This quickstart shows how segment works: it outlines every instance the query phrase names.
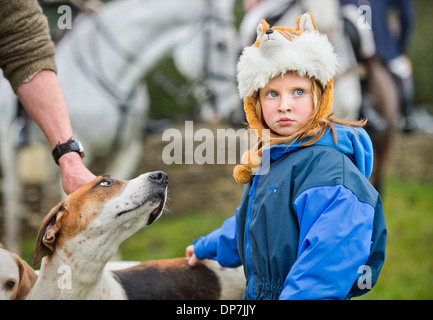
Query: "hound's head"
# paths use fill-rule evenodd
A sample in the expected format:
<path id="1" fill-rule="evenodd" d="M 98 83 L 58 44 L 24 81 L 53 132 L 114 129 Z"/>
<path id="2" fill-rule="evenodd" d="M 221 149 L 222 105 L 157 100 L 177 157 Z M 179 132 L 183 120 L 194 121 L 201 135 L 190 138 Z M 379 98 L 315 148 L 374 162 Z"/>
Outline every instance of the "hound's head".
<path id="1" fill-rule="evenodd" d="M 69 256 L 81 254 L 83 257 L 90 253 L 102 260 L 108 260 L 114 254 L 121 243 L 142 228 L 151 224 L 161 215 L 165 204 L 168 180 L 167 175 L 161 171 L 144 174 L 130 181 L 117 180 L 109 176 L 100 176 L 91 182 L 82 186 L 53 208 L 44 219 L 37 238 L 36 250 L 33 260 L 33 265 L 37 265 L 43 257 L 52 255 L 56 251 L 62 250 L 65 255 Z"/>
<path id="2" fill-rule="evenodd" d="M 0 248 L 0 300 L 21 300 L 25 298 L 37 279 L 37 275 L 33 269 L 23 260 L 16 255 L 4 249 Z"/>

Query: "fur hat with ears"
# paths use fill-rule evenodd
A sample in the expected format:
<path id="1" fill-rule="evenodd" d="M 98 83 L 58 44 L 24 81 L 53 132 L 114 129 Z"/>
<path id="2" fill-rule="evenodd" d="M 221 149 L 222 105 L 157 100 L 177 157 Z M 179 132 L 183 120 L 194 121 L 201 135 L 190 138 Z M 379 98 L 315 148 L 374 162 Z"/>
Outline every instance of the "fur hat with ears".
<path id="1" fill-rule="evenodd" d="M 325 35 L 318 32 L 313 18 L 310 13 L 306 13 L 297 19 L 297 27 L 293 29 L 289 27 L 270 27 L 264 19 L 257 27 L 257 40 L 253 45 L 244 49 L 240 58 L 238 65 L 238 86 L 240 95 L 242 99 L 253 95 L 253 93 L 264 87 L 271 79 L 278 75 L 283 74 L 289 71 L 295 71 L 301 76 L 307 76 L 315 79 L 320 82 L 324 89 L 328 83 L 334 76 L 337 70 L 338 60 L 333 47 Z"/>
<path id="2" fill-rule="evenodd" d="M 319 33 L 311 13 L 306 13 L 297 18 L 296 28 L 284 27 L 272 27 L 263 19 L 257 28 L 257 39 L 253 45 L 244 49 L 238 63 L 238 87 L 241 98 L 244 99 L 244 108 L 250 128 L 258 131 L 260 137 L 260 129 L 265 129 L 256 112 L 257 91 L 266 86 L 269 81 L 273 78 L 291 71 L 297 72 L 301 76 L 307 76 L 316 80 L 321 84 L 323 91 L 318 113 L 316 119 L 322 119 L 331 115 L 333 99 L 333 80 L 338 68 L 338 59 L 331 44 L 326 35 Z M 244 184 L 251 181 L 253 172 L 257 170 L 258 164 L 252 165 L 251 161 L 244 161 L 252 157 L 244 155 L 241 160 L 243 164 L 235 167 L 234 172 L 234 177 L 237 182 Z M 271 139 L 277 137 L 272 132 L 270 144 L 274 144 Z M 258 148 L 260 157 L 262 151 Z M 248 150 L 249 155 L 253 150 Z"/>

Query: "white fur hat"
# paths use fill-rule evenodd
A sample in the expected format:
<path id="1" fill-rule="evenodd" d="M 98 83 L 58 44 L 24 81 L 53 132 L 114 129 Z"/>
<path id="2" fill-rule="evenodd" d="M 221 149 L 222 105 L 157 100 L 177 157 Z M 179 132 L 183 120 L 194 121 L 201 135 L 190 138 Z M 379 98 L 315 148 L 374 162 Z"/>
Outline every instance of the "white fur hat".
<path id="1" fill-rule="evenodd" d="M 257 40 L 253 45 L 244 49 L 238 63 L 238 87 L 241 98 L 251 97 L 255 92 L 262 88 L 273 78 L 278 75 L 283 74 L 289 71 L 295 71 L 301 76 L 306 76 L 314 78 L 320 82 L 323 88 L 332 80 L 337 71 L 338 65 L 338 59 L 334 51 L 332 44 L 328 40 L 327 36 L 318 32 L 313 18 L 309 12 L 297 18 L 297 27 L 293 29 L 289 27 L 276 27 L 270 28 L 266 21 L 262 20 L 257 29 Z"/>

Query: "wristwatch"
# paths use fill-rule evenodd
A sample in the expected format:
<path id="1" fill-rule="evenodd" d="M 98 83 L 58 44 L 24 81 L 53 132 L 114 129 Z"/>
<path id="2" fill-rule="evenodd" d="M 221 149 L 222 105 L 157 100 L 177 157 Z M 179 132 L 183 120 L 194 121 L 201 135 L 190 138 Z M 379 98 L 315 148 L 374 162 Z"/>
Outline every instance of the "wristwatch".
<path id="1" fill-rule="evenodd" d="M 60 144 L 60 143 L 56 145 L 56 147 L 52 150 L 52 154 L 55 161 L 58 166 L 59 164 L 59 158 L 65 154 L 69 153 L 70 152 L 77 152 L 83 159 L 85 155 L 84 150 L 82 144 L 78 141 L 76 141 L 71 138 L 67 142 Z"/>

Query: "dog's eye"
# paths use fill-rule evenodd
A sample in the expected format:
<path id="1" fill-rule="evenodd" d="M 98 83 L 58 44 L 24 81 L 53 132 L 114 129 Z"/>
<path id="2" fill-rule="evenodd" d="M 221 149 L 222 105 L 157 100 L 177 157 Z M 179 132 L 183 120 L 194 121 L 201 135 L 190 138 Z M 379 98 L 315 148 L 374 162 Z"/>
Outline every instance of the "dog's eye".
<path id="1" fill-rule="evenodd" d="M 8 280 L 8 282 L 7 280 L 5 284 L 5 288 L 8 292 L 8 290 L 12 290 L 13 289 L 15 285 L 15 281 L 13 280 Z"/>
<path id="2" fill-rule="evenodd" d="M 111 186 L 113 184 L 111 180 L 104 179 L 100 181 L 98 185 L 100 186 L 107 187 Z"/>

